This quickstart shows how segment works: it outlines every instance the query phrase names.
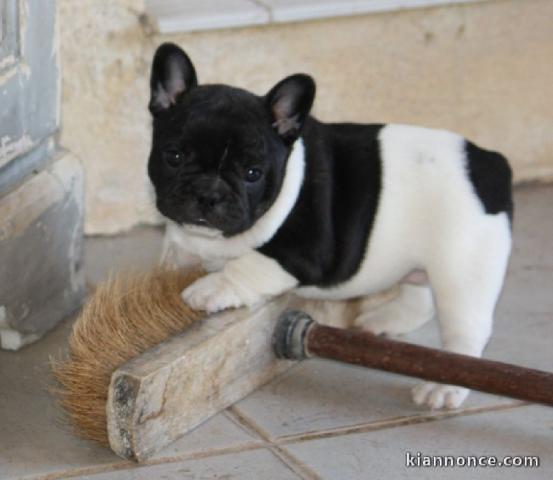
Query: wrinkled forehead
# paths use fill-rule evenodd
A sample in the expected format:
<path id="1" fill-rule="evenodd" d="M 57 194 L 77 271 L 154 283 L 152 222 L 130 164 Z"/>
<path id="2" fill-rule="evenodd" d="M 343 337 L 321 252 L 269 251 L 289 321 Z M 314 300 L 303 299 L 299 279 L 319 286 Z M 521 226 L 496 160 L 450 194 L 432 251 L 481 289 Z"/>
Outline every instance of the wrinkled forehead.
<path id="1" fill-rule="evenodd" d="M 235 149 L 255 149 L 262 148 L 270 139 L 273 134 L 270 123 L 258 118 L 243 111 L 235 111 L 222 108 L 216 109 L 195 107 L 187 108 L 183 105 L 180 112 L 176 112 L 168 119 L 160 119 L 154 127 L 154 132 L 159 142 L 166 143 L 175 143 L 190 146 L 204 146 L 224 144 L 230 144 Z"/>

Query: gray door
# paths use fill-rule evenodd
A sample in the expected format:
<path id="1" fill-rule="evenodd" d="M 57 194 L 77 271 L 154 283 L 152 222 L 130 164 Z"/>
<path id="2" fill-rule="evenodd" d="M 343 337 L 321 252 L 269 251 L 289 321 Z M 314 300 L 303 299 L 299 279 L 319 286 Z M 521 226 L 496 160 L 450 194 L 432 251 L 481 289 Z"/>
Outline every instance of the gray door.
<path id="1" fill-rule="evenodd" d="M 13 162 L 16 158 L 37 148 L 46 149 L 48 142 L 58 127 L 59 119 L 58 57 L 55 42 L 55 0 L 33 0 L 29 1 L 7 0 L 0 0 L 0 173 L 0 194 L 11 188 L 34 168 L 38 167 L 47 158 L 38 152 L 26 159 Z"/>
<path id="2" fill-rule="evenodd" d="M 79 162 L 56 144 L 56 133 L 59 127 L 59 68 L 55 29 L 56 4 L 54 0 L 0 0 L 0 344 L 3 348 L 16 349 L 38 338 L 79 305 L 83 295 L 83 279 L 80 261 L 83 213 L 83 173 Z"/>

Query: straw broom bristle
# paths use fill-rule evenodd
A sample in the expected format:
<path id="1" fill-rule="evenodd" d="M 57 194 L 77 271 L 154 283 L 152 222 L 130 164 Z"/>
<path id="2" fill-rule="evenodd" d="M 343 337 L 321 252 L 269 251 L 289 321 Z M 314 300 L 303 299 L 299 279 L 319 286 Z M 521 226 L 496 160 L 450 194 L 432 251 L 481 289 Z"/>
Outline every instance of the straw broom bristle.
<path id="1" fill-rule="evenodd" d="M 53 390 L 66 414 L 80 436 L 96 441 L 105 446 L 109 446 L 106 422 L 106 406 L 108 390 L 112 372 L 125 362 L 180 331 L 201 318 L 204 314 L 193 310 L 182 301 L 180 294 L 184 288 L 200 276 L 201 272 L 186 272 L 161 268 L 148 273 L 136 274 L 120 274 L 113 276 L 98 288 L 84 307 L 73 327 L 73 331 L 69 339 L 69 350 L 66 359 L 52 361 L 53 374 L 59 385 Z"/>

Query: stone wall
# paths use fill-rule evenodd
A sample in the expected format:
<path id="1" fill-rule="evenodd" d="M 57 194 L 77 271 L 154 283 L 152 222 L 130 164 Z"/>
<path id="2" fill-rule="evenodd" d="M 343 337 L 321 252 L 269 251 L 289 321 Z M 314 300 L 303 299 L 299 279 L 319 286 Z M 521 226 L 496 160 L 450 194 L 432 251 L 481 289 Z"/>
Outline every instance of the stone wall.
<path id="1" fill-rule="evenodd" d="M 184 47 L 195 62 L 201 82 L 225 82 L 263 93 L 283 76 L 299 71 L 311 73 L 319 84 L 314 113 L 323 120 L 409 123 L 456 130 L 485 147 L 502 151 L 512 161 L 517 181 L 553 178 L 553 61 L 553 3 L 549 0 L 504 0 L 254 28 L 191 33 L 168 36 L 152 34 L 143 18 L 143 0 L 81 0 L 77 9 L 73 0 L 59 0 L 62 64 L 62 143 L 82 158 L 87 172 L 87 233 L 109 234 L 124 230 L 138 224 L 158 221 L 147 193 L 145 170 L 149 143 L 149 118 L 147 112 L 149 63 L 156 46 L 169 39 Z"/>

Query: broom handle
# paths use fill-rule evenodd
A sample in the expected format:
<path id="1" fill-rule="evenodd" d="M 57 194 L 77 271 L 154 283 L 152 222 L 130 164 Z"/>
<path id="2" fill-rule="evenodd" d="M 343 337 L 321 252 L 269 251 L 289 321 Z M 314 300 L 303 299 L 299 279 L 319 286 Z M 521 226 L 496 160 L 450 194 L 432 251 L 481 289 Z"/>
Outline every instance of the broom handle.
<path id="1" fill-rule="evenodd" d="M 553 405 L 553 373 L 518 366 L 506 363 L 482 359 L 393 340 L 364 331 L 335 328 L 318 324 L 307 313 L 296 311 L 288 311 L 281 316 L 274 333 L 273 344 L 277 357 L 297 360 L 314 356 L 419 378 L 430 381 L 461 386 L 484 392 L 532 402 Z"/>

